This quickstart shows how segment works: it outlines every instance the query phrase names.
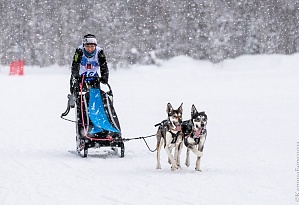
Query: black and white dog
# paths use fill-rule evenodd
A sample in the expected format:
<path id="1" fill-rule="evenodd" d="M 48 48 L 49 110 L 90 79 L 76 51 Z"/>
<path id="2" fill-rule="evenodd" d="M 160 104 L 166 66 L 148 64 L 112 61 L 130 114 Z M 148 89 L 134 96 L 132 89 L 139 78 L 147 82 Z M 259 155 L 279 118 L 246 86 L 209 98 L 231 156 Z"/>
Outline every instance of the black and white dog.
<path id="1" fill-rule="evenodd" d="M 179 106 L 179 108 L 175 110 L 170 103 L 169 104 L 168 102 L 166 111 L 168 115 L 168 118 L 160 123 L 155 125 L 155 126 L 159 126 L 156 136 L 157 136 L 157 144 L 156 148 L 157 152 L 157 160 L 156 169 L 161 169 L 160 158 L 160 154 L 161 148 L 164 144 L 164 148 L 168 155 L 169 162 L 171 165 L 171 170 L 173 171 L 176 169 L 180 168 L 180 156 L 181 150 L 183 146 L 182 141 L 183 143 L 183 138 L 181 130 L 182 116 L 182 111 L 183 111 L 182 107 L 183 103 Z M 172 151 L 174 147 L 175 149 L 174 155 L 172 155 Z"/>
<path id="2" fill-rule="evenodd" d="M 183 122 L 182 125 L 182 129 L 184 141 L 185 146 L 187 147 L 186 158 L 186 159 L 185 163 L 188 168 L 190 165 L 190 150 L 194 153 L 196 154 L 197 158 L 195 170 L 200 172 L 200 160 L 203 153 L 204 144 L 206 139 L 207 133 L 206 127 L 207 123 L 207 116 L 205 112 L 198 112 L 195 106 L 193 105 L 192 104 L 191 113 L 191 119 Z"/>

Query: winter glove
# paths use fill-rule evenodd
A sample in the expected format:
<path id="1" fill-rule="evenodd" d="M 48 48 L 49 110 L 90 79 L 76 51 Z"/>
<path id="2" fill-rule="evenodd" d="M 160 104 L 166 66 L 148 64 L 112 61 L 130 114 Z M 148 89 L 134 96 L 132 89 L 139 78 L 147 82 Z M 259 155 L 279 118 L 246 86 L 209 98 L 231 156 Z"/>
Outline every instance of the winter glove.
<path id="1" fill-rule="evenodd" d="M 74 94 L 68 94 L 68 105 L 72 108 L 76 107 L 75 106 L 75 104 L 76 98 Z"/>
<path id="2" fill-rule="evenodd" d="M 71 81 L 70 84 L 70 91 L 72 94 L 76 92 L 78 92 L 79 88 L 80 77 L 76 77 L 72 76 L 70 80 Z"/>
<path id="3" fill-rule="evenodd" d="M 108 79 L 104 77 L 101 77 L 100 80 L 101 83 L 106 84 L 108 83 Z"/>

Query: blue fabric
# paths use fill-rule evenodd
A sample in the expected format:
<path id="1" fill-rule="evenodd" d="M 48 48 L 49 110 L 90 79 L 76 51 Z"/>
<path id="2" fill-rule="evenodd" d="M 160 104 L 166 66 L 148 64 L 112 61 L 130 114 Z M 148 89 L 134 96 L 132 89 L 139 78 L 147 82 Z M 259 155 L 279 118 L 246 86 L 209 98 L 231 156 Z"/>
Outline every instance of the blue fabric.
<path id="1" fill-rule="evenodd" d="M 88 110 L 90 119 L 94 126 L 90 132 L 89 133 L 89 134 L 93 134 L 104 131 L 105 130 L 109 132 L 113 132 L 117 133 L 121 132 L 115 128 L 110 122 L 107 117 L 105 112 L 104 107 L 102 100 L 101 94 L 99 89 L 92 88 L 91 90 L 90 88 L 90 98 Z"/>
<path id="2" fill-rule="evenodd" d="M 93 57 L 95 55 L 96 51 L 96 49 L 91 53 L 87 52 L 84 47 L 83 51 L 85 56 L 89 58 Z"/>
<path id="3" fill-rule="evenodd" d="M 96 73 L 91 77 L 86 76 L 84 79 L 84 82 L 87 83 L 91 83 L 95 81 L 96 80 L 98 80 L 94 77 L 99 77 L 98 73 Z"/>
<path id="4" fill-rule="evenodd" d="M 84 55 L 81 60 L 81 65 L 86 66 L 86 65 L 88 61 L 88 60 Z"/>
<path id="5" fill-rule="evenodd" d="M 99 65 L 97 61 L 95 60 L 91 60 L 87 59 L 87 57 L 86 56 L 82 56 L 81 63 L 82 66 L 86 66 L 87 64 L 88 63 L 89 63 L 94 66 L 98 66 Z"/>

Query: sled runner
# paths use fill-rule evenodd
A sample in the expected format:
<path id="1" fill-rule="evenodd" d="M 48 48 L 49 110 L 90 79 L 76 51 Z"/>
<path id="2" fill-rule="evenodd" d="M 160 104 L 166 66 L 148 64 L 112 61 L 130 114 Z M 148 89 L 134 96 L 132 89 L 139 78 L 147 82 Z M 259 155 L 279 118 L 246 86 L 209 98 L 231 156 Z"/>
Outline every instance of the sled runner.
<path id="1" fill-rule="evenodd" d="M 116 147 L 120 147 L 121 150 L 120 157 L 124 157 L 124 150 L 125 152 L 124 143 L 121 134 L 120 124 L 113 105 L 113 94 L 109 84 L 99 84 L 100 81 L 98 77 L 88 77 L 85 79 L 83 78 L 80 84 L 80 88 L 73 100 L 69 98 L 67 111 L 61 115 L 66 117 L 71 107 L 75 107 L 76 115 L 76 152 L 82 157 L 88 157 L 88 149 L 92 148 L 109 147 L 117 151 Z M 102 85 L 108 88 L 107 92 L 101 89 Z M 71 102 L 75 99 L 75 103 Z"/>

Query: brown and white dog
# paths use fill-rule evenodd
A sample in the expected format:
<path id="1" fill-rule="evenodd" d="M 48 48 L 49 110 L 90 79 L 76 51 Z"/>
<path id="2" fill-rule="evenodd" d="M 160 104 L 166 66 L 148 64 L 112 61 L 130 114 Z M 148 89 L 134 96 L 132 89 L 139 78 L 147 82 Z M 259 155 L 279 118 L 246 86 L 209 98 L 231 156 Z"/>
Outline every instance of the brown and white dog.
<path id="1" fill-rule="evenodd" d="M 191 112 L 191 119 L 183 122 L 182 125 L 182 130 L 184 139 L 184 143 L 187 148 L 185 165 L 188 167 L 190 166 L 190 155 L 189 157 L 190 150 L 194 153 L 195 153 L 197 157 L 195 170 L 200 172 L 200 160 L 203 154 L 203 149 L 207 134 L 206 126 L 207 124 L 207 116 L 205 112 L 198 112 L 194 105 L 192 105 Z"/>
<path id="2" fill-rule="evenodd" d="M 173 171 L 176 169 L 180 168 L 180 153 L 183 145 L 182 142 L 183 139 L 181 130 L 182 116 L 182 111 L 183 111 L 182 107 L 183 103 L 179 106 L 179 108 L 175 110 L 170 103 L 169 104 L 168 102 L 166 111 L 168 115 L 168 118 L 160 123 L 155 125 L 155 126 L 159 126 L 156 136 L 157 136 L 157 144 L 156 148 L 157 152 L 157 160 L 156 169 L 161 169 L 160 158 L 160 152 L 163 145 L 166 152 L 168 156 L 169 162 L 171 165 L 171 170 Z M 175 149 L 174 155 L 172 155 L 172 151 L 174 147 Z"/>

